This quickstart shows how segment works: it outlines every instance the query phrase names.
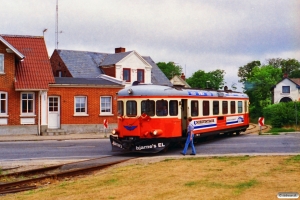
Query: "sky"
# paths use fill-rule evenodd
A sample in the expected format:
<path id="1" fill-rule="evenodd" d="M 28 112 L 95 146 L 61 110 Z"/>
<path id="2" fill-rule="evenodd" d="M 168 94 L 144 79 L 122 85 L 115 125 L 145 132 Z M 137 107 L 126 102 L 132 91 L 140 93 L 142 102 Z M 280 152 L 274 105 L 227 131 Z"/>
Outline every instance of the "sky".
<path id="1" fill-rule="evenodd" d="M 156 62 L 173 62 L 182 67 L 182 71 L 188 79 L 196 71 L 201 70 L 208 72 L 218 69 L 224 70 L 226 73 L 224 77 L 226 84 L 230 88 L 232 84 L 237 84 L 238 90 L 243 90 L 237 75 L 239 67 L 255 60 L 260 60 L 263 65 L 269 58 L 294 58 L 300 61 L 300 0 L 294 0 L 170 0 L 54 0 L 0 0 L 0 34 L 44 36 L 49 56 L 51 56 L 56 46 L 56 27 L 58 27 L 58 49 L 88 51 L 107 53 L 114 53 L 115 47 L 125 47 L 127 52 L 134 50 L 143 56 L 149 56 Z M 58 1 L 58 13 L 55 9 Z M 58 14 L 58 26 L 56 22 L 57 12 Z"/>

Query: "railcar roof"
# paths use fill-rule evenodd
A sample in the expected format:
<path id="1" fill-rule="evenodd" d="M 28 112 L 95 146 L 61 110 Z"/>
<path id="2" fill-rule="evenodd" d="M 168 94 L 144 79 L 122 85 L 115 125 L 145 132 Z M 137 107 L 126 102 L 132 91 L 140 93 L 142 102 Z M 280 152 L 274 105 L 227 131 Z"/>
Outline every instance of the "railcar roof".
<path id="1" fill-rule="evenodd" d="M 118 96 L 187 96 L 185 97 L 193 96 L 197 96 L 218 97 L 225 97 L 244 98 L 248 98 L 247 94 L 243 93 L 227 91 L 206 90 L 202 89 L 182 88 L 177 88 L 168 86 L 156 85 L 137 85 L 133 86 L 130 86 L 123 89 L 118 92 Z M 132 94 L 129 94 L 128 90 L 132 90 Z"/>

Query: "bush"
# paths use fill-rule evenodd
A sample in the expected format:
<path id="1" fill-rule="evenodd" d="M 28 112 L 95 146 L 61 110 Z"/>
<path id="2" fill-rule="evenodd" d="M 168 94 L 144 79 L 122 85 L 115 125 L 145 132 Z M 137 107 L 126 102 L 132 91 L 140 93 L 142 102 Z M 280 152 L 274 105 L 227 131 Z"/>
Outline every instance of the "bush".
<path id="1" fill-rule="evenodd" d="M 267 118 L 269 123 L 275 128 L 280 128 L 284 126 L 291 126 L 298 123 L 299 114 L 300 104 L 299 102 L 289 102 L 285 103 L 281 103 L 270 105 L 264 108 L 263 110 L 263 114 L 266 120 Z M 297 112 L 297 117 L 296 114 L 296 110 Z"/>

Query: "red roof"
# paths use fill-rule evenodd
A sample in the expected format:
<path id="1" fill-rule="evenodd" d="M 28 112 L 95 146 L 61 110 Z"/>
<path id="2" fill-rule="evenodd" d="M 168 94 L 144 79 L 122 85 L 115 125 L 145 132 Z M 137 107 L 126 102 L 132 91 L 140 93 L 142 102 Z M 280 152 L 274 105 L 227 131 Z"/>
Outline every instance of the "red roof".
<path id="1" fill-rule="evenodd" d="M 26 57 L 22 61 L 18 60 L 16 63 L 16 73 L 15 90 L 34 90 L 49 89 L 49 83 L 53 83 L 55 82 L 52 70 L 50 61 L 46 47 L 46 45 L 43 37 L 39 36 L 25 36 L 5 35 L 1 35 L 4 39 L 16 49 Z"/>

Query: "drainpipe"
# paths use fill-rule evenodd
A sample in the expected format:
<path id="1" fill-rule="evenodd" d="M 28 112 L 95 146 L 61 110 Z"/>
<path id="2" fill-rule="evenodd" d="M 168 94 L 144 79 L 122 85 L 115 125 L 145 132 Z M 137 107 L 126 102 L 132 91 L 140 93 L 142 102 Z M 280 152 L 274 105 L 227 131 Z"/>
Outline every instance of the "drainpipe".
<path id="1" fill-rule="evenodd" d="M 41 119 L 40 114 L 41 116 L 41 95 L 42 91 L 40 89 L 38 97 L 38 135 L 37 133 L 38 137 L 40 135 L 41 125 L 40 121 Z"/>

